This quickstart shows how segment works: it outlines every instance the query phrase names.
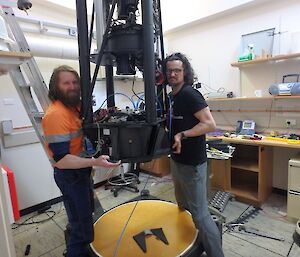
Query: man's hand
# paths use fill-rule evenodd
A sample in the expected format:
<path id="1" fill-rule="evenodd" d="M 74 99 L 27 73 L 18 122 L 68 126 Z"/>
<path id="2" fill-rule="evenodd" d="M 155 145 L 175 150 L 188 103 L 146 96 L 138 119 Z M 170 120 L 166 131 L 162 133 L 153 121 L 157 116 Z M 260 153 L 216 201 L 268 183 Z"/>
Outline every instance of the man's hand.
<path id="1" fill-rule="evenodd" d="M 98 157 L 99 158 L 94 159 L 94 164 L 92 165 L 96 166 L 100 166 L 106 168 L 111 168 L 118 167 L 121 163 L 121 161 L 119 161 L 115 163 L 109 161 L 110 157 L 107 155 L 102 155 Z"/>
<path id="2" fill-rule="evenodd" d="M 174 149 L 173 153 L 178 154 L 182 153 L 181 152 L 181 147 L 182 133 L 177 133 L 174 137 L 174 143 L 172 147 Z"/>

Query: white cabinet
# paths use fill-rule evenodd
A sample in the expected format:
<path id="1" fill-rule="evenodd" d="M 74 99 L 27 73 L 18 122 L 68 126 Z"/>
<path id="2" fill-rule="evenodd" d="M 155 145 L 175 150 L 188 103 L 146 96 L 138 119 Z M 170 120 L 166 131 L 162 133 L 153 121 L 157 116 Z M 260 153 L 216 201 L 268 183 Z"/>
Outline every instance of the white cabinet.
<path id="1" fill-rule="evenodd" d="M 299 209 L 300 203 L 300 153 L 299 155 L 289 161 L 288 174 L 288 193 L 287 210 L 287 214 L 289 218 L 298 220 L 299 218 L 300 220 L 300 207 Z"/>
<path id="2" fill-rule="evenodd" d="M 4 188 L 4 181 L 2 175 L 2 171 L 0 174 L 0 232 L 1 230 L 0 237 L 0 250 L 1 256 L 11 257 L 15 257 L 15 250 L 9 221 L 8 212 L 7 208 L 6 203 Z M 0 166 L 1 168 L 1 164 L 0 162 Z"/>

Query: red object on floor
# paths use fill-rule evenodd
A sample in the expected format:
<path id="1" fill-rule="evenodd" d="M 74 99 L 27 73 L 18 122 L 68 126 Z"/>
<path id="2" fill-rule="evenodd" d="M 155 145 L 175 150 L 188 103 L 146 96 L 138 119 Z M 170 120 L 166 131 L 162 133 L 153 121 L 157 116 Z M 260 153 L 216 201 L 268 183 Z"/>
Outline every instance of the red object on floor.
<path id="1" fill-rule="evenodd" d="M 2 168 L 7 172 L 8 182 L 8 183 L 10 194 L 12 205 L 14 217 L 15 222 L 16 221 L 19 219 L 20 219 L 20 215 L 18 202 L 17 195 L 16 187 L 14 178 L 14 174 L 13 173 L 7 166 L 3 165 L 2 164 Z"/>

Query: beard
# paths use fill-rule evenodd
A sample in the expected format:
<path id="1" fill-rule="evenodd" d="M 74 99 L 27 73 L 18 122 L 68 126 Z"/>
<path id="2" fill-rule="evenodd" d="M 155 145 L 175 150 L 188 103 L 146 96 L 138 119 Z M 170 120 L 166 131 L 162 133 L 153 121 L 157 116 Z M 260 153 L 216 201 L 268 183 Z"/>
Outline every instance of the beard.
<path id="1" fill-rule="evenodd" d="M 60 90 L 59 89 L 58 96 L 58 100 L 60 100 L 65 106 L 70 107 L 78 107 L 80 103 L 80 91 L 74 91 L 76 90 L 70 91 L 65 93 Z"/>

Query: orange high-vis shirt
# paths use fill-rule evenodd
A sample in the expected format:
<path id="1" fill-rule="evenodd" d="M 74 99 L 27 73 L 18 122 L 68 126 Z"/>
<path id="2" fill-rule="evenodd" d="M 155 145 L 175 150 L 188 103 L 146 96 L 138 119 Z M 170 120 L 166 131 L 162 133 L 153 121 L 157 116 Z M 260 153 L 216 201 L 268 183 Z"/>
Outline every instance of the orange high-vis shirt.
<path id="1" fill-rule="evenodd" d="M 73 155 L 79 156 L 83 151 L 83 143 L 82 122 L 79 111 L 75 108 L 70 108 L 65 106 L 62 102 L 57 100 L 50 104 L 42 121 L 42 126 L 44 133 L 46 143 L 46 147 L 49 155 L 52 159 L 54 154 L 49 147 L 49 143 L 55 143 L 70 142 L 69 153 Z"/>

